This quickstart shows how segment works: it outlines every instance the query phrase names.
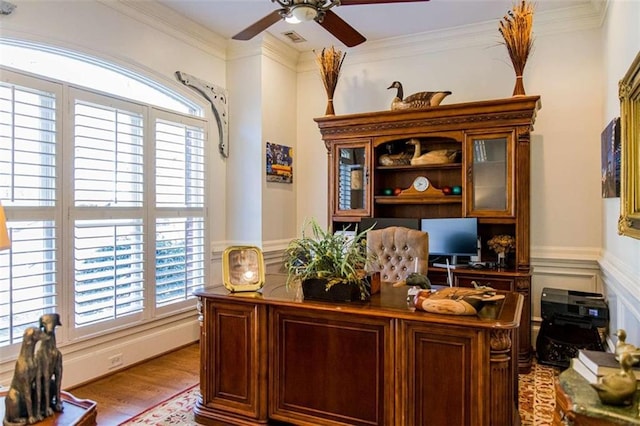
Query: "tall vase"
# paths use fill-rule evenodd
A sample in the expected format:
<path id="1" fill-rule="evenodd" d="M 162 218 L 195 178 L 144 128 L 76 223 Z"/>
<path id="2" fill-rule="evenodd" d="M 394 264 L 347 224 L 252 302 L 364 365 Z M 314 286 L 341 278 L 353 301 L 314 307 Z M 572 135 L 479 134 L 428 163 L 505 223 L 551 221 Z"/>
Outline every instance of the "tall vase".
<path id="1" fill-rule="evenodd" d="M 326 110 L 325 111 L 325 115 L 335 115 L 335 112 L 333 102 L 333 98 L 329 98 L 327 104 Z"/>
<path id="2" fill-rule="evenodd" d="M 523 76 L 521 75 L 516 75 L 516 81 L 513 93 L 513 96 L 525 96 L 525 90 L 523 82 Z"/>
<path id="3" fill-rule="evenodd" d="M 497 253 L 498 257 L 498 261 L 497 264 L 498 268 L 502 268 L 506 267 L 506 256 L 505 252 L 499 252 Z"/>

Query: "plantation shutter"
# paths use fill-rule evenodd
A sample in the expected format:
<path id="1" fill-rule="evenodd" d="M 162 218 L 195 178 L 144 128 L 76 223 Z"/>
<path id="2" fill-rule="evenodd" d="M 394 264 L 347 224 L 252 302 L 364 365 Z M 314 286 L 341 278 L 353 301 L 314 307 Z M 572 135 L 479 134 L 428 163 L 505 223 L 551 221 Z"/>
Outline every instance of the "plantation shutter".
<path id="1" fill-rule="evenodd" d="M 192 298 L 194 291 L 204 286 L 205 261 L 205 248 L 204 229 L 205 221 L 204 190 L 205 186 L 204 173 L 205 158 L 204 153 L 205 133 L 203 127 L 158 118 L 156 122 L 155 151 L 156 205 L 158 217 L 156 223 L 156 283 L 155 287 L 157 307 Z"/>
<path id="2" fill-rule="evenodd" d="M 142 313 L 144 306 L 145 275 L 144 168 L 144 118 L 139 106 L 131 103 L 79 93 L 74 103 L 74 207 L 74 275 L 75 291 L 74 310 L 75 326 L 80 327 L 109 320 L 116 320 L 135 313 Z"/>
<path id="3" fill-rule="evenodd" d="M 56 147 L 59 116 L 57 101 L 60 91 L 59 85 L 25 78 L 15 78 L 21 85 L 0 81 L 0 196 L 7 213 L 9 233 L 12 244 L 11 248 L 0 251 L 0 347 L 21 342 L 24 329 L 33 325 L 33 318 L 56 310 L 58 291 L 56 286 L 57 268 L 57 235 L 56 204 L 57 152 Z"/>

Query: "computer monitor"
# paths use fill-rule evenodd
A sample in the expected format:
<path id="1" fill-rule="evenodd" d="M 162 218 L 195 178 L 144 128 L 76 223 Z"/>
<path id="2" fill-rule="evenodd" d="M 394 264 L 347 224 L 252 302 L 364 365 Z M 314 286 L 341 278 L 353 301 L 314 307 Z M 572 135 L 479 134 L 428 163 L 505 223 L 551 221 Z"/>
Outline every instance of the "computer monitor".
<path id="1" fill-rule="evenodd" d="M 450 266 L 459 265 L 458 256 L 471 257 L 477 255 L 477 243 L 478 237 L 477 222 L 477 218 L 429 218 L 421 220 L 421 230 L 428 233 L 429 237 L 429 247 L 430 261 L 435 262 L 433 266 L 443 266 L 448 258 Z"/>

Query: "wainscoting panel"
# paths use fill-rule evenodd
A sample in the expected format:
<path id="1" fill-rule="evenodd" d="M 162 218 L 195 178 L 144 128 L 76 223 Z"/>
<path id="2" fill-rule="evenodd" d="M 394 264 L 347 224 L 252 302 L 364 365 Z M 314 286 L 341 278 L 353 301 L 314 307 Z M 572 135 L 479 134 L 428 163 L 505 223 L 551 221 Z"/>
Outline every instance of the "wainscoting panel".
<path id="1" fill-rule="evenodd" d="M 627 334 L 627 342 L 640 346 L 640 283 L 637 276 L 635 276 L 632 270 L 625 265 L 610 257 L 606 253 L 600 261 L 601 273 L 604 289 L 608 302 L 610 312 L 609 335 L 609 344 L 612 349 L 617 341 L 615 334 L 617 329 L 624 329 Z"/>

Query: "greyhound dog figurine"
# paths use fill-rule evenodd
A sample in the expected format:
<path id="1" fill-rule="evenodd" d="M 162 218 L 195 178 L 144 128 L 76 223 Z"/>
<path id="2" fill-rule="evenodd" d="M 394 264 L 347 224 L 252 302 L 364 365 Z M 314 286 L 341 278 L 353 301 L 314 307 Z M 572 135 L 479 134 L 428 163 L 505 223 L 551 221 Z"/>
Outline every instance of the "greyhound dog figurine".
<path id="1" fill-rule="evenodd" d="M 19 356 L 16 362 L 14 374 L 10 387 L 5 399 L 5 416 L 3 420 L 3 426 L 15 426 L 31 424 L 35 423 L 43 419 L 40 413 L 34 409 L 32 394 L 33 387 L 37 377 L 37 365 L 35 361 L 34 352 L 37 342 L 41 340 L 42 333 L 38 328 L 30 327 L 24 330 L 23 340 Z"/>
<path id="2" fill-rule="evenodd" d="M 40 327 L 43 337 L 35 356 L 38 372 L 38 376 L 36 382 L 36 402 L 35 407 L 36 411 L 46 417 L 50 417 L 54 412 L 59 412 L 63 411 L 61 396 L 62 372 L 62 356 L 56 345 L 55 327 L 61 325 L 59 314 L 54 313 L 52 314 L 45 314 L 40 317 Z"/>

